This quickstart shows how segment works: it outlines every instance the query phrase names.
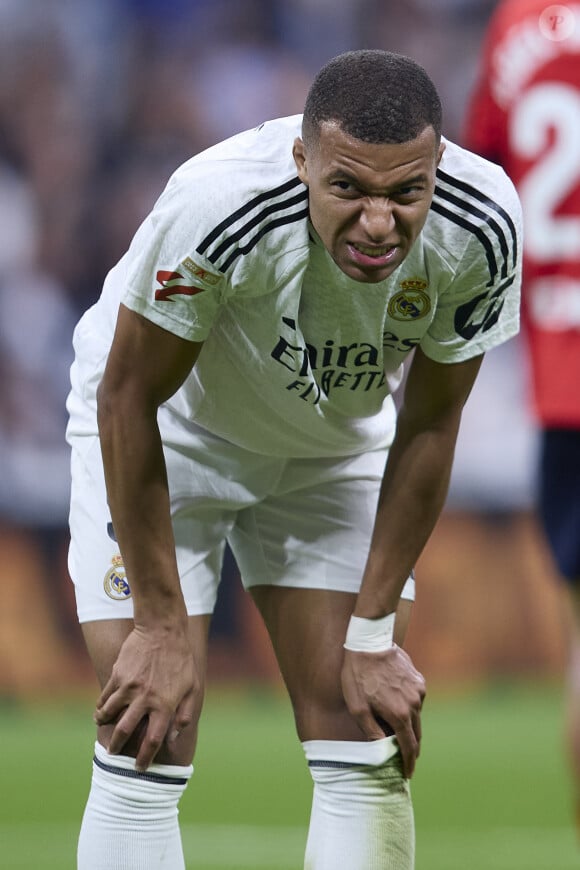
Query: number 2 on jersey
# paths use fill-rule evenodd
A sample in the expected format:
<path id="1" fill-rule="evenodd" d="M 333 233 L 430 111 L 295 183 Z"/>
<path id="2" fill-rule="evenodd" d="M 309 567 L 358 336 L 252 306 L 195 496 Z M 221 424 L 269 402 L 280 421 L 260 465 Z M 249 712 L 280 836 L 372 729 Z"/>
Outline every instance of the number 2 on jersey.
<path id="1" fill-rule="evenodd" d="M 521 182 L 520 193 L 525 220 L 526 245 L 530 257 L 539 262 L 580 259 L 580 216 L 557 215 L 558 208 L 580 182 L 580 93 L 571 86 L 555 82 L 535 85 L 521 99 L 510 120 L 509 134 L 512 147 L 517 155 L 524 160 L 538 159 Z"/>

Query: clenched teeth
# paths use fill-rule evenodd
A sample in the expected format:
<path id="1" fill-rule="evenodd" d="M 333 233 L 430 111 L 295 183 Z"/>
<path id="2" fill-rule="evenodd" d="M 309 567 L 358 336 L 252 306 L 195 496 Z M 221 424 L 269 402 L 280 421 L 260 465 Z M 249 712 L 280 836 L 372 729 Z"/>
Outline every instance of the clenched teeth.
<path id="1" fill-rule="evenodd" d="M 379 248 L 371 248 L 354 244 L 354 248 L 364 255 L 377 258 L 386 255 L 391 249 L 392 251 L 392 246 L 390 246 Z"/>

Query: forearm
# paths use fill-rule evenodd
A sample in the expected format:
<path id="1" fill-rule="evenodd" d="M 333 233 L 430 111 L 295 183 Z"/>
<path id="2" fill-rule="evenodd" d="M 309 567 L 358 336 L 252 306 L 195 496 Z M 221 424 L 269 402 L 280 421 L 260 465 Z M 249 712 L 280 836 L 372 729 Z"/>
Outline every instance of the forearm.
<path id="1" fill-rule="evenodd" d="M 390 451 L 380 495 L 371 545 L 360 592 L 355 609 L 355 615 L 368 618 L 377 618 L 396 610 L 403 585 L 416 563 L 438 519 L 446 498 L 461 412 L 456 411 L 428 428 L 416 428 L 406 421 L 404 414 L 400 417 L 396 436 Z"/>
<path id="2" fill-rule="evenodd" d="M 104 391 L 100 389 L 98 421 L 108 498 L 114 528 L 133 595 L 135 624 L 144 626 L 154 625 L 170 627 L 185 621 L 186 613 L 179 580 L 170 512 L 166 469 L 155 409 L 144 408 L 139 402 L 127 402 L 118 397 L 114 399 Z"/>

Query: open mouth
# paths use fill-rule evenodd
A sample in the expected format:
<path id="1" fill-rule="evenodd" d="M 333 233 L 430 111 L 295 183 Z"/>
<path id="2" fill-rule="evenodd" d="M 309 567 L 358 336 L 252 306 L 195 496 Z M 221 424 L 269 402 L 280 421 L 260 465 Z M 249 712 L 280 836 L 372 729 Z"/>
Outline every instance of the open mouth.
<path id="1" fill-rule="evenodd" d="M 368 246 L 355 243 L 350 243 L 348 246 L 352 259 L 362 266 L 370 266 L 379 267 L 391 264 L 395 258 L 397 250 L 397 246 L 388 245 L 380 246 Z"/>

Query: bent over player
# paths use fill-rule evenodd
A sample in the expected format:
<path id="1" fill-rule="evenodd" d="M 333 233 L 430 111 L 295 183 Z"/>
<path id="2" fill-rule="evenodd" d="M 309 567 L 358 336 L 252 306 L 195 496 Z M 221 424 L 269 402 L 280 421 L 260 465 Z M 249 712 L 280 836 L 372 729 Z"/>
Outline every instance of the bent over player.
<path id="1" fill-rule="evenodd" d="M 87 646 L 102 686 L 95 716 L 98 726 L 92 781 L 77 856 L 80 870 L 184 868 L 176 807 L 190 777 L 203 695 L 208 627 L 216 596 L 224 543 L 229 541 L 243 580 L 266 624 L 293 707 L 296 726 L 315 785 L 305 864 L 307 870 L 410 870 L 414 863 L 413 817 L 408 784 L 419 752 L 424 681 L 401 648 L 413 596 L 412 570 L 438 518 L 446 493 L 462 409 L 486 350 L 512 336 L 518 328 L 520 210 L 517 196 L 503 171 L 441 138 L 441 105 L 426 71 L 409 58 L 381 51 L 354 51 L 333 58 L 318 74 L 307 97 L 304 115 L 270 121 L 208 149 L 178 169 L 124 256 L 109 274 L 100 299 L 76 328 L 68 436 L 72 449 L 71 570 Z M 413 351 L 398 420 L 391 396 Z"/>

